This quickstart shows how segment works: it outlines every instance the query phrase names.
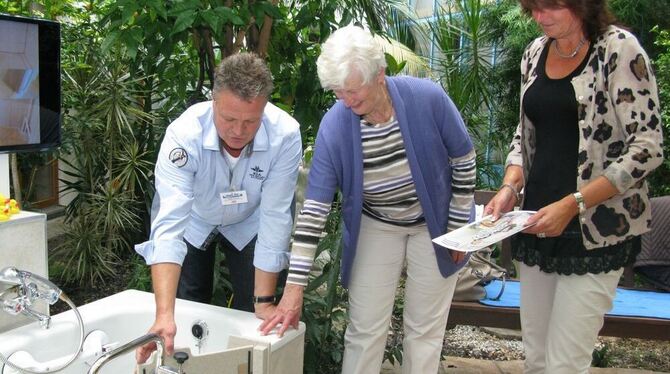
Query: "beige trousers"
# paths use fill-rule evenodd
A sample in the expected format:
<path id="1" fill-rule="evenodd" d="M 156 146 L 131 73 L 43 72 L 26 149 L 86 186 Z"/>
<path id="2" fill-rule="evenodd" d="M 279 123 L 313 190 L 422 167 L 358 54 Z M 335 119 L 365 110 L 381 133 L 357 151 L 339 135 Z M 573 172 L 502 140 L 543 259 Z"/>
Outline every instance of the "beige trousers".
<path id="1" fill-rule="evenodd" d="M 520 274 L 520 310 L 523 344 L 525 353 L 524 374 L 579 374 L 588 373 L 592 358 L 592 354 L 599 332 L 603 325 L 604 316 L 612 307 L 617 285 L 623 270 L 611 271 L 607 273 L 578 275 L 563 275 L 544 273 L 536 266 L 530 267 L 523 264 L 517 264 Z"/>
<path id="2" fill-rule="evenodd" d="M 444 279 L 439 271 L 433 246 L 426 226 L 406 228 L 388 224 L 364 216 L 362 218 L 360 235 L 349 286 L 349 322 L 345 335 L 345 347 L 342 374 L 376 374 L 380 372 L 397 287 L 403 267 L 407 267 L 403 319 L 404 329 L 402 374 L 432 374 L 438 372 L 448 314 L 456 282 L 456 275 Z"/>

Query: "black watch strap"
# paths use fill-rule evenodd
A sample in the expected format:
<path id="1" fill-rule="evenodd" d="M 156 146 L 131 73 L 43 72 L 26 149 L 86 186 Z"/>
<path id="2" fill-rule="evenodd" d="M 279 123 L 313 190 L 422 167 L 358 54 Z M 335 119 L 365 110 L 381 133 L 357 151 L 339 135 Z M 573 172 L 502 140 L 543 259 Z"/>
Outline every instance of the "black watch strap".
<path id="1" fill-rule="evenodd" d="M 255 304 L 270 303 L 274 304 L 277 302 L 277 298 L 276 294 L 271 296 L 253 296 L 253 303 Z"/>

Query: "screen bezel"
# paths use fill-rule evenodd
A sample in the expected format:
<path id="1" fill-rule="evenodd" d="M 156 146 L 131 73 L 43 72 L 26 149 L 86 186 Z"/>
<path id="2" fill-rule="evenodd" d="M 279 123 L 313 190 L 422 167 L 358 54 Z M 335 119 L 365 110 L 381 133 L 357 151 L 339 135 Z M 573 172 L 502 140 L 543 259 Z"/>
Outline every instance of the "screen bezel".
<path id="1" fill-rule="evenodd" d="M 0 153 L 52 150 L 61 144 L 62 117 L 61 112 L 61 91 L 60 40 L 60 24 L 55 21 L 4 14 L 0 13 L 0 21 L 6 21 L 35 24 L 38 26 L 38 44 L 39 78 L 40 124 L 40 142 L 31 144 L 0 145 Z"/>

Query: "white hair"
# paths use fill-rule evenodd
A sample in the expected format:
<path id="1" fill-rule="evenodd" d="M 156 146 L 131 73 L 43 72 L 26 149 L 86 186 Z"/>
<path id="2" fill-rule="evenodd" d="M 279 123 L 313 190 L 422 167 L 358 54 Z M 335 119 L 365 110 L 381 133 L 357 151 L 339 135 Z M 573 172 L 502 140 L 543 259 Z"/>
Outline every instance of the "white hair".
<path id="1" fill-rule="evenodd" d="M 380 45 L 374 38 L 371 33 L 358 26 L 350 25 L 339 29 L 332 33 L 322 45 L 320 55 L 317 60 L 317 71 L 321 86 L 325 89 L 341 89 L 354 69 L 360 74 L 364 84 L 369 83 L 378 74 L 381 69 L 386 67 L 385 55 Z"/>

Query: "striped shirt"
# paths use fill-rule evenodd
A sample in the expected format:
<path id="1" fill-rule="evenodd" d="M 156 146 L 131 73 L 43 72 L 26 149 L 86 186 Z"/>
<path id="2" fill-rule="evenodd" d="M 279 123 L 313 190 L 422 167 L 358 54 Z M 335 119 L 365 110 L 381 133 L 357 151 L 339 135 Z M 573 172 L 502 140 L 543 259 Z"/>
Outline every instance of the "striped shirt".
<path id="1" fill-rule="evenodd" d="M 364 181 L 363 192 L 363 212 L 367 215 L 387 223 L 405 226 L 423 222 L 423 214 L 411 174 L 403 140 L 397 120 L 393 118 L 387 123 L 372 125 L 362 119 L 361 124 L 361 129 L 363 156 L 363 177 Z"/>

